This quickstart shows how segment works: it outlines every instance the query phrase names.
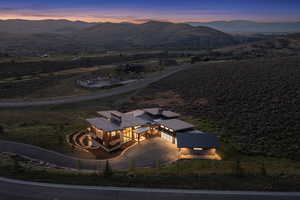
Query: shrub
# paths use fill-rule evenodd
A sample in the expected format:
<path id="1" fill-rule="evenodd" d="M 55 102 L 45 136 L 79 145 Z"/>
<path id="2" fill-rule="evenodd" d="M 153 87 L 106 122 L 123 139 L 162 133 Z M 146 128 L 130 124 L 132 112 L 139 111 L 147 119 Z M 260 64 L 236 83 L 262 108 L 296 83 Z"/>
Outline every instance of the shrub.
<path id="1" fill-rule="evenodd" d="M 161 163 L 158 159 L 155 164 L 156 164 L 156 169 L 160 170 L 161 168 Z"/>
<path id="2" fill-rule="evenodd" d="M 77 160 L 76 164 L 76 168 L 78 169 L 79 172 L 81 169 L 81 161 L 79 160 Z"/>
<path id="3" fill-rule="evenodd" d="M 15 159 L 13 159 L 13 163 L 12 167 L 13 173 L 17 173 L 16 174 L 20 172 L 24 171 L 23 167 L 21 166 L 19 162 Z"/>
<path id="4" fill-rule="evenodd" d="M 169 77 L 149 86 L 140 97 L 151 96 L 169 91 L 173 91 L 184 100 L 180 106 L 168 104 L 166 106 L 175 111 L 192 117 L 196 119 L 206 120 L 214 124 L 199 122 L 199 128 L 209 129 L 204 131 L 220 133 L 227 138 L 225 146 L 232 145 L 233 149 L 228 151 L 234 153 L 238 150 L 242 153 L 250 153 L 277 157 L 281 157 L 299 160 L 300 145 L 295 145 L 300 143 L 299 133 L 299 124 L 295 116 L 299 116 L 299 110 L 300 98 L 298 98 L 300 90 L 300 83 L 298 75 L 300 74 L 300 56 L 292 57 L 268 59 L 256 59 L 250 60 L 200 64 L 191 69 Z M 233 157 L 226 154 L 227 159 Z M 289 148 L 283 148 L 284 145 Z"/>
<path id="5" fill-rule="evenodd" d="M 107 159 L 106 163 L 103 173 L 103 174 L 105 177 L 109 177 L 113 175 L 113 171 L 108 160 Z"/>
<path id="6" fill-rule="evenodd" d="M 240 159 L 237 159 L 233 166 L 233 174 L 238 177 L 240 177 L 244 176 L 244 169 L 242 168 Z"/>
<path id="7" fill-rule="evenodd" d="M 267 172 L 266 167 L 264 162 L 262 162 L 260 167 L 260 171 L 262 176 L 267 176 Z"/>
<path id="8" fill-rule="evenodd" d="M 56 128 L 55 132 L 56 130 L 56 132 L 58 144 L 61 145 L 64 143 L 65 139 L 64 135 L 65 127 L 63 124 L 59 124 Z"/>
<path id="9" fill-rule="evenodd" d="M 175 164 L 176 169 L 176 173 L 178 176 L 181 172 L 181 167 L 179 162 L 177 160 Z"/>
<path id="10" fill-rule="evenodd" d="M 96 168 L 96 174 L 99 176 L 101 173 L 102 166 L 100 161 L 99 163 L 98 161 Z"/>
<path id="11" fill-rule="evenodd" d="M 0 127 L 0 135 L 5 133 L 4 128 L 1 124 Z"/>
<path id="12" fill-rule="evenodd" d="M 135 160 L 131 160 L 130 163 L 130 171 L 134 171 L 136 168 Z"/>

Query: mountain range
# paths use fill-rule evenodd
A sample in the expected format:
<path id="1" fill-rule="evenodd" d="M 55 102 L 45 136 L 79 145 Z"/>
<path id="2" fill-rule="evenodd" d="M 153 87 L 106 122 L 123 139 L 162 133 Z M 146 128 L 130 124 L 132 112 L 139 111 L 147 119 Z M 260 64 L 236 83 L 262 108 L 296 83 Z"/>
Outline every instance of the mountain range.
<path id="1" fill-rule="evenodd" d="M 204 26 L 216 29 L 224 32 L 231 33 L 291 33 L 300 32 L 300 22 L 272 22 L 266 23 L 258 22 L 243 20 L 236 20 L 232 21 L 224 21 L 202 22 L 187 22 L 187 24 L 189 24 L 193 26 Z"/>
<path id="2" fill-rule="evenodd" d="M 27 35 L 31 34 L 48 33 L 70 33 L 72 32 L 81 30 L 92 26 L 96 24 L 97 23 L 89 23 L 81 21 L 58 20 L 23 20 L 18 19 L 14 20 L 0 20 L 0 32 L 4 33 L 17 34 Z"/>
<path id="3" fill-rule="evenodd" d="M 77 53 L 83 51 L 90 51 L 92 52 L 106 50 L 133 49 L 182 48 L 180 49 L 205 48 L 203 49 L 220 47 L 230 45 L 235 43 L 234 37 L 230 35 L 208 27 L 197 26 L 197 27 L 182 23 L 174 23 L 151 21 L 143 24 L 121 23 L 90 23 L 78 21 L 56 20 L 43 20 L 39 21 L 21 20 L 5 20 L 0 22 L 0 52 L 15 55 L 38 55 L 48 53 Z"/>

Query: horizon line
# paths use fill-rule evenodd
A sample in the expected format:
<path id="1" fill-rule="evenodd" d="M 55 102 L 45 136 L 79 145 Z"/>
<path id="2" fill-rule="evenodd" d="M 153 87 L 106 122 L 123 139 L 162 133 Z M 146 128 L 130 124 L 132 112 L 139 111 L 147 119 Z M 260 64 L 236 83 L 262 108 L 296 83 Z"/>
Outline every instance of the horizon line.
<path id="1" fill-rule="evenodd" d="M 102 20 L 98 20 L 92 21 L 81 19 L 58 18 L 43 18 L 39 19 L 31 18 L 33 19 L 25 18 L 13 18 L 15 17 L 9 18 L 1 18 L 0 16 L 0 21 L 20 20 L 21 21 L 68 21 L 75 22 L 96 23 L 127 23 L 138 24 L 142 24 L 153 21 L 158 22 L 180 23 L 203 23 L 222 22 L 226 22 L 245 21 L 259 23 L 300 23 L 300 18 L 299 20 L 279 21 L 266 21 L 243 19 L 223 20 L 181 20 L 173 19 L 175 20 L 169 19 L 147 19 L 127 20 L 106 20 L 108 19 Z"/>

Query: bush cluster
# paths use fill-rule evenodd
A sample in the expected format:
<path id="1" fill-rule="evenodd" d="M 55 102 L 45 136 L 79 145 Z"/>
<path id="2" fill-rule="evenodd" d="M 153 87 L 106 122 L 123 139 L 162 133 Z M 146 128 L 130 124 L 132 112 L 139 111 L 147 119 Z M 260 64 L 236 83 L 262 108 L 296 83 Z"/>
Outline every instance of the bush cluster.
<path id="1" fill-rule="evenodd" d="M 170 90 L 184 98 L 184 105 L 169 105 L 172 109 L 177 111 L 186 115 L 191 115 L 197 118 L 211 120 L 217 122 L 226 136 L 230 137 L 231 140 L 240 151 L 251 154 L 262 154 L 266 155 L 288 157 L 294 159 L 299 159 L 300 147 L 300 122 L 300 57 L 284 57 L 286 58 L 255 59 L 240 61 L 234 61 L 219 63 L 212 63 L 200 64 L 191 70 L 186 71 L 172 76 L 152 85 L 148 90 L 144 91 L 143 97 Z"/>

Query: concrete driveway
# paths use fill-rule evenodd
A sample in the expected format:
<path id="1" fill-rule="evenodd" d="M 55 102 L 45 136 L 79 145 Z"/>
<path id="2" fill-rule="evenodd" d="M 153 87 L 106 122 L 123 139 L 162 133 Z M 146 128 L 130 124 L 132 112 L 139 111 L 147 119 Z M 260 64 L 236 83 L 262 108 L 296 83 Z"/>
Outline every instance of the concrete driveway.
<path id="1" fill-rule="evenodd" d="M 113 166 L 117 166 L 117 168 L 126 168 L 130 167 L 130 162 L 134 161 L 136 167 L 155 167 L 155 163 L 159 162 L 163 164 L 177 160 L 179 156 L 179 153 L 177 148 L 175 144 L 172 144 L 166 141 L 165 141 L 158 137 L 150 139 L 148 139 L 143 141 L 129 149 L 121 156 L 112 160 L 111 162 Z"/>

